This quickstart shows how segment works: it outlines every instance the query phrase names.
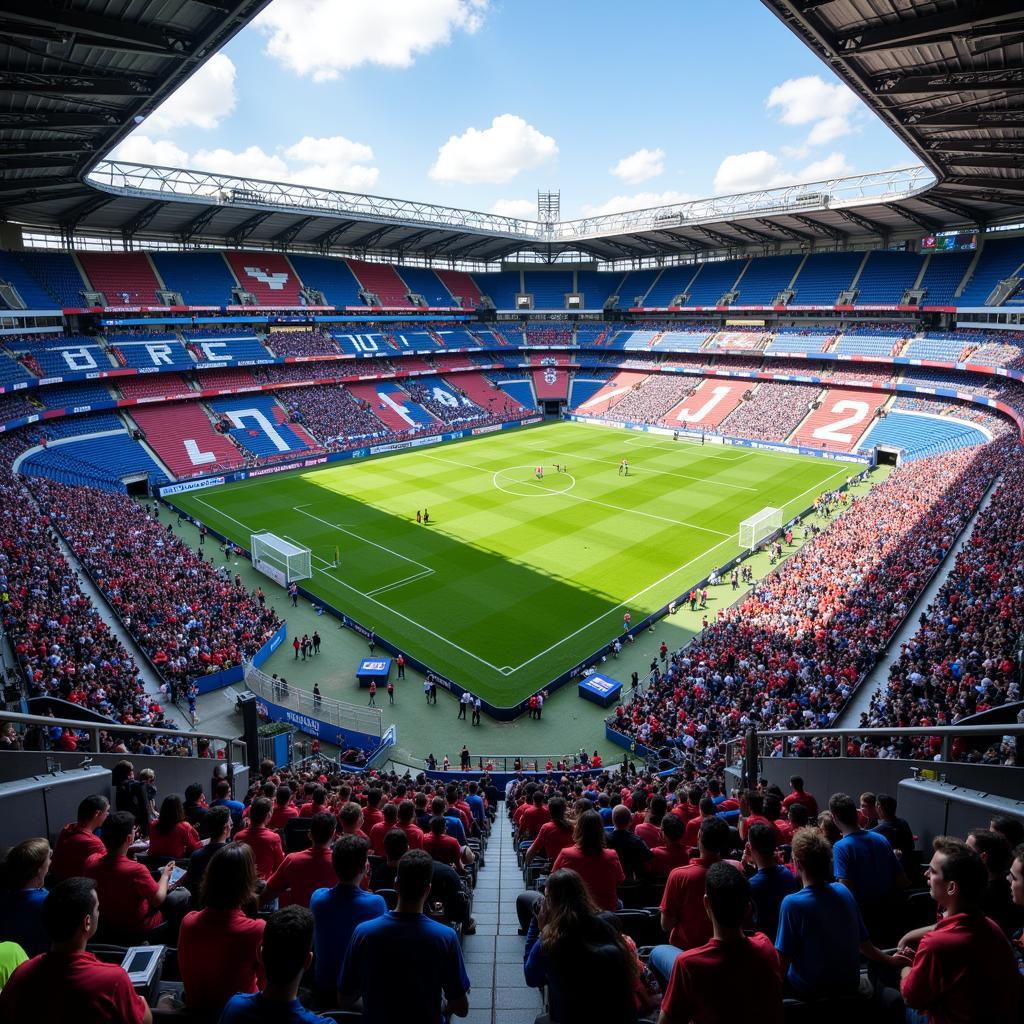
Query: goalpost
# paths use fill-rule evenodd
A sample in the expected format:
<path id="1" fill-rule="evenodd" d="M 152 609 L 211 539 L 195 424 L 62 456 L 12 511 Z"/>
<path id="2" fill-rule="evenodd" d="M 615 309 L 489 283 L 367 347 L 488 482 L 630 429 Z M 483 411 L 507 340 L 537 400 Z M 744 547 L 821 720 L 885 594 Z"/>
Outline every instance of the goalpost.
<path id="1" fill-rule="evenodd" d="M 284 587 L 298 580 L 310 578 L 312 574 L 312 552 L 307 548 L 288 541 L 269 532 L 251 535 L 252 566 Z"/>
<path id="2" fill-rule="evenodd" d="M 742 521 L 739 526 L 739 546 L 745 550 L 752 550 L 764 539 L 782 527 L 782 510 L 778 508 L 766 507 L 754 515 Z"/>

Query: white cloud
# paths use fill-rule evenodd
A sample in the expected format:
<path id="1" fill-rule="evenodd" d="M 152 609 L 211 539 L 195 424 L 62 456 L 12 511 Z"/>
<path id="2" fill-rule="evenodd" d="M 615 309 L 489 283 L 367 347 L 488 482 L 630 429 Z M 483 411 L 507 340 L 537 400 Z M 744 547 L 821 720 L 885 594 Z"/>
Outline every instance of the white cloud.
<path id="1" fill-rule="evenodd" d="M 266 52 L 295 73 L 321 81 L 330 80 L 351 69 L 368 64 L 390 67 L 409 67 L 416 56 L 449 42 L 453 32 L 475 33 L 481 25 L 488 8 L 488 0 L 275 0 L 253 23 L 268 36 Z"/>
<path id="2" fill-rule="evenodd" d="M 215 128 L 234 108 L 236 103 L 235 79 L 236 69 L 234 63 L 224 53 L 217 53 L 165 101 L 145 121 L 148 130 L 162 132 L 183 126 L 193 126 L 205 129 Z"/>
<path id="3" fill-rule="evenodd" d="M 144 135 L 134 134 L 121 142 L 110 155 L 110 159 L 136 163 L 178 168 L 188 166 L 189 157 L 187 153 L 170 140 L 154 140 Z"/>
<path id="4" fill-rule="evenodd" d="M 558 146 L 553 138 L 545 135 L 516 114 L 501 114 L 493 119 L 490 127 L 482 130 L 470 126 L 461 136 L 452 136 L 439 149 L 436 161 L 429 171 L 430 177 L 436 181 L 469 184 L 489 183 L 500 184 L 508 182 L 522 171 L 534 168 L 554 158 L 558 153 Z"/>
<path id="5" fill-rule="evenodd" d="M 491 207 L 490 212 L 497 215 L 523 219 L 536 220 L 538 213 L 536 201 L 525 199 L 498 199 Z"/>
<path id="6" fill-rule="evenodd" d="M 722 161 L 715 176 L 714 185 L 717 194 L 734 194 L 837 177 L 852 173 L 854 169 L 842 152 L 832 152 L 826 157 L 806 165 L 798 170 L 788 169 L 777 156 L 762 149 L 728 156 Z"/>
<path id="7" fill-rule="evenodd" d="M 767 108 L 779 110 L 779 119 L 782 124 L 794 126 L 812 125 L 805 146 L 822 145 L 858 130 L 854 120 L 861 108 L 858 98 L 845 84 L 830 84 L 815 75 L 786 80 L 772 89 L 766 102 Z"/>
<path id="8" fill-rule="evenodd" d="M 372 148 L 339 135 L 325 138 L 306 137 L 284 150 L 284 155 L 288 160 L 304 165 L 293 173 L 293 180 L 302 184 L 360 192 L 370 189 L 378 182 L 379 169 L 367 164 L 374 159 Z"/>
<path id="9" fill-rule="evenodd" d="M 193 154 L 189 161 L 192 168 L 225 174 L 287 182 L 289 176 L 288 166 L 280 156 L 266 153 L 259 146 L 253 145 L 240 152 L 234 152 L 224 148 L 201 150 Z"/>
<path id="10" fill-rule="evenodd" d="M 692 201 L 696 197 L 692 194 L 671 190 L 659 193 L 651 192 L 643 192 L 630 195 L 617 195 L 598 205 L 584 204 L 581 208 L 581 215 L 587 217 L 604 215 Z"/>
<path id="11" fill-rule="evenodd" d="M 660 175 L 664 170 L 664 151 L 660 148 L 653 150 L 642 148 L 632 154 L 619 160 L 617 164 L 610 169 L 609 173 L 621 179 L 629 184 L 636 184 Z"/>

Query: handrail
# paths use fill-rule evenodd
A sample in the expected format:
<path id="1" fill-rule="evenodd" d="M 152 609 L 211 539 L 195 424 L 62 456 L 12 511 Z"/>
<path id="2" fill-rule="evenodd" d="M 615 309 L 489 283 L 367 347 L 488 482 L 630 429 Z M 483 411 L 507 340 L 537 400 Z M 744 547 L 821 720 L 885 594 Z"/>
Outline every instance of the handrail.
<path id="1" fill-rule="evenodd" d="M 0 720 L 16 724 L 37 725 L 48 728 L 55 725 L 90 732 L 90 753 L 100 753 L 99 737 L 100 731 L 137 735 L 170 736 L 178 738 L 186 737 L 193 742 L 201 738 L 216 742 L 223 742 L 225 746 L 225 760 L 232 763 L 234 746 L 241 747 L 241 762 L 246 763 L 246 743 L 239 738 L 206 732 L 200 733 L 186 732 L 170 726 L 156 727 L 113 722 L 92 722 L 83 720 L 26 714 L 19 712 L 1 712 Z M 199 756 L 195 752 L 190 757 Z"/>

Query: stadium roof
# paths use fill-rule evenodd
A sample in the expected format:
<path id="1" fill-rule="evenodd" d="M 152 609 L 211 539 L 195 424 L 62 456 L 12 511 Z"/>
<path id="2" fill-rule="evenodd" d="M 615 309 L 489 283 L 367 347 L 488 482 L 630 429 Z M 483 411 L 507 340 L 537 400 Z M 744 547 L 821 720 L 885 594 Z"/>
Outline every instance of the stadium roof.
<path id="1" fill-rule="evenodd" d="M 130 0 L 118 8 L 100 0 L 73 0 L 70 5 L 41 0 L 7 0 L 0 15 L 0 46 L 4 47 L 7 114 L 0 114 L 0 207 L 6 219 L 28 226 L 73 233 L 201 244 L 267 246 L 447 260 L 494 261 L 518 252 L 534 252 L 547 259 L 569 250 L 608 260 L 707 254 L 817 243 L 867 243 L 1024 219 L 1024 13 L 1018 0 L 763 0 L 924 160 L 924 166 L 551 224 L 420 203 L 199 172 L 98 161 L 144 116 L 265 6 L 266 0 Z"/>

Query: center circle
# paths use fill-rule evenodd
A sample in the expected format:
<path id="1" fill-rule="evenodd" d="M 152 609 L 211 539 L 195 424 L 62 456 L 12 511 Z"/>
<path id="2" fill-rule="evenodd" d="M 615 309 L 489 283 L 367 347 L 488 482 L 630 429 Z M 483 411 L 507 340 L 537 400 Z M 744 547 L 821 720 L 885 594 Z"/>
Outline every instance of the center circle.
<path id="1" fill-rule="evenodd" d="M 569 472 L 557 472 L 551 467 L 544 466 L 544 475 L 542 479 L 536 479 L 535 473 L 536 465 L 525 465 L 502 469 L 493 474 L 493 484 L 499 490 L 514 496 L 525 497 L 547 497 L 567 493 L 575 486 L 576 480 Z"/>

